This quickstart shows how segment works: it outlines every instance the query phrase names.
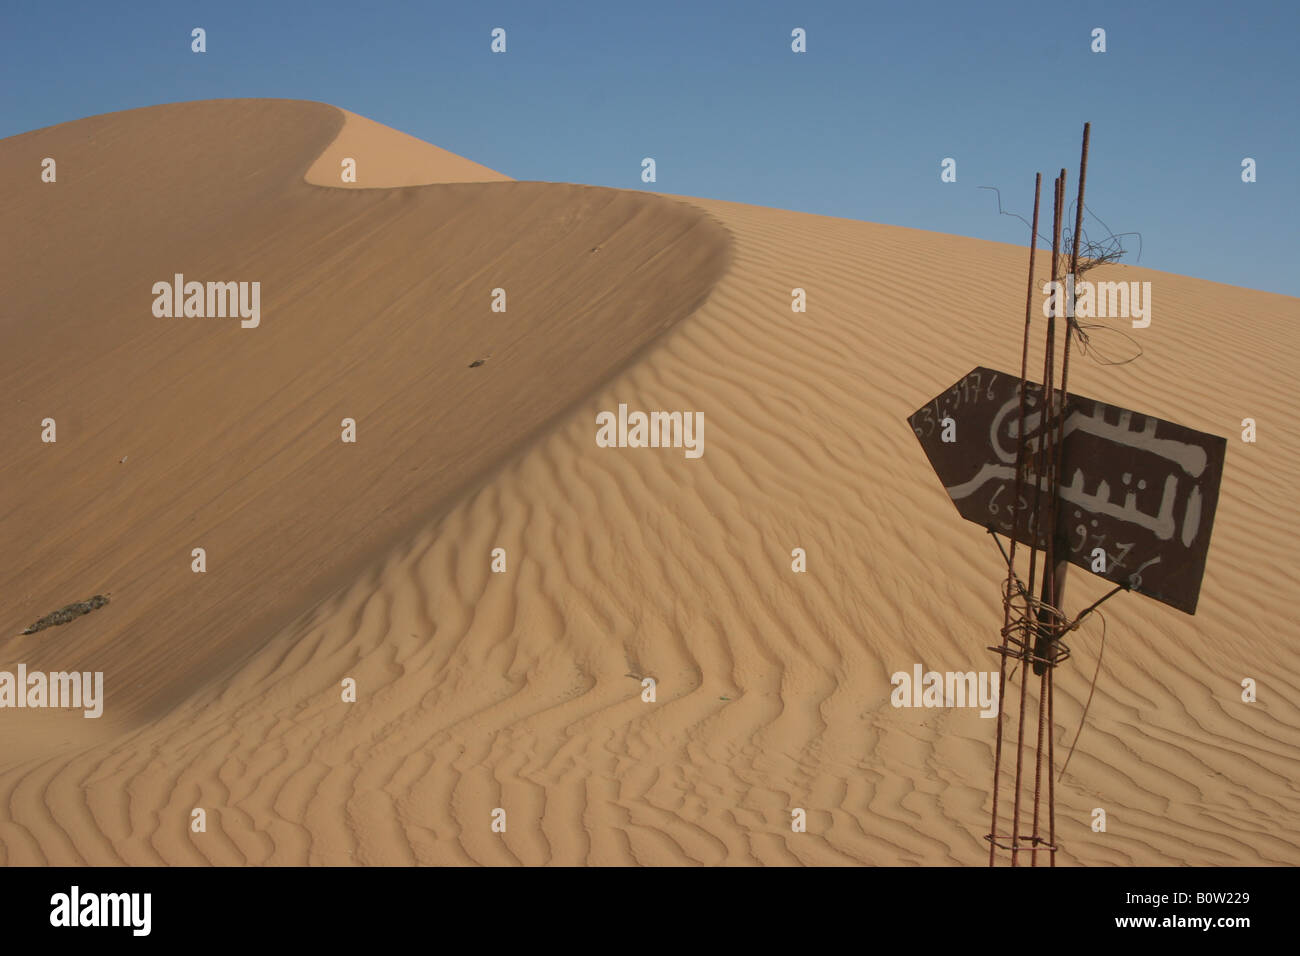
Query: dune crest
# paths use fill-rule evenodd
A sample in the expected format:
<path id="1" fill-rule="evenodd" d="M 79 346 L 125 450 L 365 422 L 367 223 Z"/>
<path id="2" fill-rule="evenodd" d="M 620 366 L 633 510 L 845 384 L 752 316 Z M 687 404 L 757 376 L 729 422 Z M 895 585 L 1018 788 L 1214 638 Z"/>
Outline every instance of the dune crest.
<path id="1" fill-rule="evenodd" d="M 261 647 L 268 635 L 334 590 L 485 475 L 702 301 L 726 263 L 726 233 L 696 209 L 653 195 L 531 182 L 455 183 L 396 189 L 324 190 L 304 182 L 304 173 L 346 126 L 344 113 L 321 104 L 279 100 L 233 100 L 169 105 L 100 116 L 22 134 L 0 143 L 0 173 L 15 229 L 5 230 L 0 391 L 15 398 L 0 408 L 0 502 L 9 539 L 24 542 L 0 555 L 0 659 L 42 670 L 103 670 L 108 698 L 101 727 L 82 728 L 55 712 L 8 711 L 0 714 L 0 763 L 48 752 L 37 727 L 70 746 L 163 712 Z M 157 289 L 179 276 L 206 286 L 259 289 L 259 323 L 250 328 L 229 310 L 159 313 Z M 19 634 L 51 609 L 111 591 L 112 604 L 62 628 Z M 29 174 L 46 155 L 58 158 L 56 184 Z M 48 417 L 58 425 L 55 443 L 40 441 Z"/>
<path id="2" fill-rule="evenodd" d="M 343 114 L 344 122 L 339 134 L 311 165 L 304 177 L 309 184 L 347 188 L 389 188 L 449 183 L 510 182 L 511 178 L 407 134 L 345 110 L 338 110 Z M 345 182 L 342 178 L 342 162 L 346 157 L 356 161 L 356 182 Z"/>

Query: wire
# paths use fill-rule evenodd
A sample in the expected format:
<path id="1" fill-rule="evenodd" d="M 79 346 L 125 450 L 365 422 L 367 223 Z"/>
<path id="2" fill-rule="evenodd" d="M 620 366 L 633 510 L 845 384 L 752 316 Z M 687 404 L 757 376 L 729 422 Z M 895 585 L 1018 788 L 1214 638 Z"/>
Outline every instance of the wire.
<path id="1" fill-rule="evenodd" d="M 1104 614 L 1099 611 L 1094 611 L 1102 621 L 1101 639 L 1096 670 L 1090 687 L 1090 691 L 1081 716 L 1080 722 L 1066 759 L 1063 764 L 1057 782 L 1063 780 L 1065 772 L 1082 730 L 1092 701 L 1100 671 L 1105 647 L 1106 622 Z"/>

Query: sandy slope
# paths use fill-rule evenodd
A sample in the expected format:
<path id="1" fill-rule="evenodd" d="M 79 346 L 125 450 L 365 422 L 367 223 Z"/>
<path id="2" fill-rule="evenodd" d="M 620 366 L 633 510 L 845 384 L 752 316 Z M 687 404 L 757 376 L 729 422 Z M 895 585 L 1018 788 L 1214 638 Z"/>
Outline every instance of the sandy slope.
<path id="1" fill-rule="evenodd" d="M 344 118 L 344 123 L 337 136 L 312 164 L 305 174 L 306 181 L 311 184 L 344 188 L 383 188 L 446 183 L 511 181 L 509 177 L 428 143 L 345 110 L 340 110 Z M 356 162 L 356 182 L 343 182 L 341 162 L 348 157 Z"/>
<path id="2" fill-rule="evenodd" d="M 264 643 L 267 636 L 354 575 L 361 561 L 386 550 L 550 419 L 584 397 L 666 327 L 698 305 L 725 264 L 725 232 L 685 204 L 631 193 L 511 182 L 349 192 L 305 184 L 302 174 L 343 128 L 344 115 L 322 104 L 261 100 L 186 104 L 119 113 L 41 130 L 4 141 L 0 162 L 15 229 L 5 231 L 0 410 L 0 506 L 10 547 L 0 558 L 0 658 L 42 669 L 101 669 L 116 692 L 105 722 L 157 714 Z M 244 329 L 235 318 L 154 317 L 152 286 L 180 272 L 190 279 L 261 282 L 261 325 Z M 13 636 L 55 607 L 109 590 L 113 603 L 73 625 L 27 637 Z M 28 723 L 62 715 L 9 712 L 0 723 L 12 755 Z M 44 155 L 58 159 L 59 182 L 40 183 L 37 173 Z M 39 441 L 46 416 L 58 423 L 57 444 Z M 191 551 L 206 548 L 208 572 L 191 572 Z M 341 442 L 343 419 L 357 422 L 357 444 Z M 506 289 L 507 312 L 491 312 L 494 288 Z M 101 733 L 79 720 L 59 734 Z"/>
<path id="3" fill-rule="evenodd" d="M 989 669 L 999 616 L 997 557 L 986 535 L 956 516 L 903 419 L 923 401 L 979 363 L 1012 370 L 1018 362 L 1025 252 L 1012 246 L 704 200 L 692 202 L 731 232 L 733 260 L 706 303 L 615 379 L 588 392 L 572 411 L 494 470 L 426 525 L 401 515 L 406 540 L 269 640 L 250 618 L 248 656 L 208 678 L 167 657 L 156 719 L 57 747 L 50 738 L 0 773 L 0 840 L 6 862 L 243 863 L 980 863 L 984 857 L 993 722 L 961 710 L 894 710 L 888 676 L 900 668 Z M 1291 479 L 1300 463 L 1286 387 L 1298 362 L 1297 300 L 1134 268 L 1114 267 L 1111 274 L 1152 281 L 1156 312 L 1139 362 L 1118 368 L 1075 363 L 1074 390 L 1230 437 L 1226 473 L 1200 609 L 1194 618 L 1128 594 L 1109 604 L 1106 661 L 1079 748 L 1057 793 L 1062 863 L 1300 863 L 1300 664 L 1291 599 L 1300 581 Z M 594 414 L 618 406 L 704 411 L 706 454 L 695 461 L 674 450 L 596 448 Z M 1058 749 L 1073 737 L 1096 659 L 1099 621 L 1073 637 L 1074 658 L 1058 675 Z M 207 640 L 234 640 L 231 603 L 266 601 L 264 581 L 235 591 L 208 577 L 227 624 Z M 104 649 L 114 604 L 94 639 L 56 638 L 85 655 Z M 1076 572 L 1067 601 L 1075 610 L 1103 589 Z M 456 405 L 463 416 L 485 416 L 498 396 L 473 394 Z M 609 294 L 612 315 L 642 304 L 625 286 Z M 50 608 L 9 605 L 4 616 L 20 625 Z M 173 629 L 164 637 L 191 655 L 209 646 Z M 1236 440 L 1245 415 L 1261 423 L 1257 446 Z M 641 702 L 639 675 L 658 678 L 658 702 Z M 209 809 L 208 833 L 186 830 L 194 806 Z M 1100 805 L 1109 813 L 1108 833 L 1091 833 L 1089 812 Z M 507 548 L 509 572 L 489 574 L 491 548 Z M 40 476 L 64 501 L 73 491 L 53 469 Z M 792 287 L 808 289 L 809 313 L 790 312 Z M 808 833 L 791 833 L 790 808 L 808 809 Z M 1259 680 L 1259 702 L 1239 701 L 1244 676 Z M 789 553 L 806 548 L 810 572 L 792 574 Z M 342 678 L 358 680 L 358 703 L 340 702 Z M 494 807 L 508 811 L 506 834 L 489 829 Z M 157 628 L 138 620 L 133 639 L 158 640 Z M 312 569 L 298 556 L 274 583 Z M 302 522 L 326 522 L 308 498 Z M 281 529 L 250 538 L 268 547 Z M 154 496 L 177 492 L 160 477 Z M 373 493 L 392 506 L 396 487 Z"/>

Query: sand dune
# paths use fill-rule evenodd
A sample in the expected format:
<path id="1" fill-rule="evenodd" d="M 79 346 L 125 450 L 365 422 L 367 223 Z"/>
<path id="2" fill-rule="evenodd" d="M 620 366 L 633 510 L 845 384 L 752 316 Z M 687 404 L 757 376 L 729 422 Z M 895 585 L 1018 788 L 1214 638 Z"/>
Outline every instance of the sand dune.
<path id="1" fill-rule="evenodd" d="M 305 174 L 306 181 L 311 184 L 344 188 L 386 188 L 449 183 L 511 181 L 509 177 L 396 130 L 345 110 L 339 110 L 345 120 L 337 136 L 312 164 Z M 356 181 L 344 181 L 341 163 L 350 157 L 356 164 Z"/>
<path id="2" fill-rule="evenodd" d="M 74 200 L 51 212 L 22 186 L 17 208 L 60 239 L 4 248 L 19 259 L 2 334 L 20 344 L 0 359 L 6 401 L 1 487 L 13 549 L 0 567 L 5 619 L 17 630 L 60 604 L 112 589 L 113 604 L 68 626 L 0 645 L 0 659 L 115 670 L 104 722 L 0 713 L 0 852 L 5 863 L 979 864 L 985 857 L 993 725 L 970 710 L 892 709 L 889 674 L 907 668 L 989 670 L 1000 617 L 998 558 L 986 535 L 958 518 L 904 421 L 914 408 L 975 365 L 1018 367 L 1026 252 L 1013 246 L 728 203 L 519 182 L 338 194 L 299 182 L 340 131 L 340 113 L 315 105 L 243 101 L 118 114 L 16 137 L 0 145 L 0 172 L 25 171 L 53 142 L 95 171 L 82 205 L 115 180 L 111 149 L 73 151 L 86 139 L 164 143 L 177 128 L 245 130 L 249 155 L 203 171 L 211 191 L 176 173 L 204 213 L 159 226 L 128 193 L 104 201 L 131 244 L 77 226 Z M 1300 463 L 1286 386 L 1299 359 L 1296 300 L 1122 265 L 1110 275 L 1152 281 L 1157 311 L 1132 365 L 1074 364 L 1071 389 L 1230 438 L 1222 493 L 1199 612 L 1194 618 L 1130 594 L 1107 604 L 1105 661 L 1083 735 L 1056 798 L 1062 864 L 1300 863 L 1300 670 L 1291 605 L 1300 577 L 1290 480 Z M 275 322 L 253 331 L 201 319 L 149 321 L 141 289 L 179 260 L 201 277 L 276 277 Z M 595 414 L 618 406 L 703 411 L 707 451 L 598 448 Z M 1073 658 L 1057 675 L 1057 753 L 1073 738 L 1096 660 L 1100 619 L 1072 637 Z M 485 287 L 512 285 L 509 346 L 488 332 Z M 99 275 L 108 297 L 57 284 L 41 252 Z M 243 570 L 191 575 L 188 547 L 201 536 Z M 355 413 L 375 451 L 343 462 L 336 423 Z M 57 450 L 34 441 L 45 407 L 69 409 Z M 1066 600 L 1075 610 L 1104 593 L 1102 583 L 1075 573 Z M 259 121 L 297 130 L 294 139 L 257 154 Z M 206 217 L 226 216 L 229 246 L 188 232 Z M 430 308 L 446 316 L 420 338 L 410 327 Z M 1261 423 L 1258 445 L 1237 440 L 1244 416 Z M 208 833 L 189 832 L 191 808 L 208 809 Z M 1241 678 L 1259 680 L 1258 703 L 1240 702 Z M 808 810 L 808 833 L 791 833 L 790 808 Z M 808 290 L 808 314 L 790 312 L 793 287 Z M 807 549 L 808 574 L 790 572 L 793 547 Z M 508 572 L 489 572 L 494 547 L 507 549 Z M 657 678 L 657 702 L 640 700 L 643 675 Z M 357 703 L 340 701 L 343 678 L 357 680 Z M 1097 806 L 1109 814 L 1106 834 L 1088 827 Z M 496 807 L 508 812 L 506 833 L 489 828 Z M 491 350 L 488 365 L 466 371 L 466 359 Z"/>
<path id="3" fill-rule="evenodd" d="M 725 233 L 685 204 L 630 193 L 517 183 L 346 192 L 307 185 L 302 173 L 344 128 L 344 116 L 329 106 L 281 101 L 220 101 L 126 112 L 37 131 L 7 140 L 0 161 L 19 229 L 7 233 L 2 250 L 7 262 L 0 386 L 7 397 L 0 426 L 7 455 L 0 467 L 0 498 L 12 547 L 0 561 L 6 659 L 99 670 L 118 688 L 110 715 L 131 720 L 164 709 L 265 641 L 266 635 L 355 575 L 359 560 L 387 551 L 399 537 L 629 360 L 661 331 L 697 306 L 724 265 Z M 260 281 L 261 325 L 245 329 L 238 318 L 154 317 L 153 283 L 178 274 L 197 281 Z M 20 629 L 59 606 L 109 591 L 112 604 L 75 625 L 14 640 Z M 57 184 L 41 183 L 34 172 L 45 155 L 59 160 Z M 40 442 L 42 419 L 55 419 L 58 443 Z M 190 570 L 195 547 L 207 551 L 206 574 Z M 507 312 L 491 312 L 494 288 L 506 289 Z M 344 418 L 356 421 L 357 443 L 342 442 Z M 11 731 L 31 715 L 12 713 L 0 726 Z"/>

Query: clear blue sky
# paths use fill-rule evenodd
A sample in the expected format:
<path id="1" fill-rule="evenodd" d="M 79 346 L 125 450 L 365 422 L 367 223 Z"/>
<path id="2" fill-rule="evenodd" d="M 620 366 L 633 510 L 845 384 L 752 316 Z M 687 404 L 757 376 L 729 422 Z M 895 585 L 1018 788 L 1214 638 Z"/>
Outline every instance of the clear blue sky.
<path id="1" fill-rule="evenodd" d="M 1290 164 L 1299 157 L 1300 2 L 952 2 L 712 2 L 704 0 L 353 3 L 209 2 L 5 3 L 0 18 L 0 137 L 94 114 L 168 102 L 225 97 L 284 97 L 325 101 L 373 118 L 520 179 L 576 182 L 717 198 L 1020 243 L 1027 227 L 997 212 L 996 200 L 981 185 L 999 186 L 1007 206 L 1028 217 L 1034 171 L 1076 170 L 1082 123 L 1093 122 L 1087 205 L 1115 232 L 1142 232 L 1142 265 L 1249 287 L 1297 295 L 1298 185 Z M 489 52 L 491 28 L 507 29 L 508 53 Z M 190 53 L 190 29 L 207 29 L 208 53 Z M 1258 182 L 1245 185 L 1239 177 L 1244 156 L 1258 161 Z M 656 158 L 658 183 L 640 183 L 640 160 Z M 808 53 L 790 52 L 792 28 L 807 29 Z M 1107 53 L 1089 52 L 1092 28 L 1106 29 Z M 942 158 L 957 159 L 957 183 L 940 182 Z M 1124 262 L 1138 262 L 1135 240 Z"/>

